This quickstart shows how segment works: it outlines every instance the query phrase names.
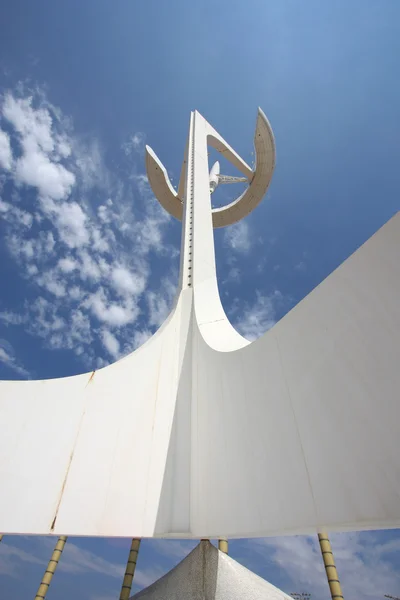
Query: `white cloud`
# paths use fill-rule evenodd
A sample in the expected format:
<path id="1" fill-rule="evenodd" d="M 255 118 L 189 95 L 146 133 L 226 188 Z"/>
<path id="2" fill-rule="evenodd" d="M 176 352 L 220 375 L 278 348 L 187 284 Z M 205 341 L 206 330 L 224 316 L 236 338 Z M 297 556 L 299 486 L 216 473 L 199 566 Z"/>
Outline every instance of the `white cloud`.
<path id="1" fill-rule="evenodd" d="M 4 349 L 5 348 L 0 347 L 0 361 L 7 363 L 10 362 L 10 357 Z"/>
<path id="2" fill-rule="evenodd" d="M 37 187 L 40 194 L 55 199 L 59 200 L 68 196 L 75 181 L 75 175 L 62 165 L 52 159 L 55 143 L 58 138 L 57 134 L 52 130 L 53 121 L 48 108 L 32 108 L 33 97 L 24 99 L 16 98 L 11 94 L 7 93 L 3 105 L 3 115 L 14 127 L 19 136 L 19 140 L 23 151 L 22 156 L 17 159 L 15 175 L 17 182 Z M 57 144 L 65 149 L 65 140 Z"/>
<path id="3" fill-rule="evenodd" d="M 72 541 L 68 540 L 64 548 L 57 570 L 72 575 L 95 573 L 108 577 L 115 578 L 122 581 L 124 574 L 125 566 L 110 561 L 93 552 L 80 547 Z M 25 568 L 23 562 L 46 565 L 56 542 L 55 537 L 34 537 L 29 539 L 31 548 L 34 545 L 33 551 L 29 552 L 23 550 L 9 543 L 6 539 L 1 542 L 0 547 L 0 572 L 15 577 L 21 577 Z"/>
<path id="4" fill-rule="evenodd" d="M 152 248 L 158 250 L 162 250 L 162 233 L 160 227 L 160 222 L 156 219 L 148 218 L 136 227 L 136 233 L 138 241 L 141 247 L 143 252 L 148 252 Z"/>
<path id="5" fill-rule="evenodd" d="M 30 307 L 30 318 L 28 327 L 28 331 L 33 334 L 43 338 L 46 342 L 47 346 L 53 349 L 67 349 L 72 350 L 79 355 L 83 353 L 80 349 L 82 345 L 86 346 L 85 356 L 93 356 L 93 351 L 91 347 L 93 340 L 91 324 L 89 317 L 78 308 L 69 311 L 67 320 L 63 315 L 63 302 L 57 299 L 50 301 L 42 297 L 38 297 Z"/>
<path id="6" fill-rule="evenodd" d="M 136 151 L 143 151 L 144 146 L 146 137 L 144 133 L 142 132 L 136 132 L 131 139 L 133 147 Z"/>
<path id="7" fill-rule="evenodd" d="M 65 273 L 70 273 L 76 269 L 77 269 L 78 263 L 70 257 L 66 257 L 59 260 L 58 265 L 59 269 Z"/>
<path id="8" fill-rule="evenodd" d="M 51 152 L 54 148 L 54 143 L 51 130 L 52 128 L 52 119 L 48 110 L 44 108 L 34 109 L 32 106 L 33 100 L 32 96 L 24 99 L 20 98 L 15 98 L 11 93 L 7 93 L 4 100 L 3 107 L 3 116 L 13 125 L 15 129 L 22 137 L 22 139 L 31 138 L 39 148 L 46 152 Z"/>
<path id="9" fill-rule="evenodd" d="M 102 338 L 103 344 L 106 349 L 109 353 L 109 354 L 115 358 L 119 356 L 120 349 L 120 345 L 116 337 L 107 329 L 102 329 Z"/>
<path id="10" fill-rule="evenodd" d="M 83 313 L 81 309 L 77 309 L 71 312 L 70 319 L 71 335 L 79 341 L 83 342 L 87 335 L 90 340 L 91 334 L 90 336 L 91 326 L 90 321 L 88 315 Z"/>
<path id="11" fill-rule="evenodd" d="M 17 208 L 14 209 L 14 215 L 15 213 L 17 219 L 20 223 L 22 225 L 28 228 L 31 227 L 33 219 L 32 215 L 28 213 Z"/>
<path id="12" fill-rule="evenodd" d="M 30 259 L 35 255 L 34 250 L 34 244 L 33 240 L 25 240 L 27 241 L 20 242 L 20 252 L 25 255 L 26 259 Z"/>
<path id="13" fill-rule="evenodd" d="M 29 372 L 22 366 L 15 356 L 14 350 L 10 343 L 4 339 L 0 339 L 0 362 L 7 366 L 19 375 L 24 378 L 29 378 L 30 376 Z"/>
<path id="14" fill-rule="evenodd" d="M 11 205 L 10 204 L 5 202 L 0 198 L 0 213 L 3 213 L 3 215 L 9 211 L 11 207 Z"/>
<path id="15" fill-rule="evenodd" d="M 24 228 L 29 228 L 32 226 L 33 218 L 31 214 L 27 212 L 12 204 L 5 202 L 0 198 L 0 212 L 5 220 L 13 224 L 22 226 Z"/>
<path id="16" fill-rule="evenodd" d="M 354 533 L 331 534 L 330 538 L 344 597 L 350 600 L 374 600 L 378 598 L 383 598 L 384 594 L 398 594 L 400 582 L 400 575 L 390 558 L 400 551 L 400 538 L 378 543 L 382 534 L 352 532 Z M 254 552 L 259 552 L 265 560 L 266 551 L 270 554 L 269 559 L 289 576 L 292 581 L 294 588 L 311 593 L 313 598 L 322 598 L 328 594 L 327 581 L 317 536 L 299 536 L 293 537 L 283 536 L 278 538 L 267 538 L 247 542 L 248 547 Z"/>
<path id="17" fill-rule="evenodd" d="M 251 341 L 255 340 L 274 325 L 276 321 L 276 305 L 285 301 L 282 295 L 278 290 L 266 296 L 257 291 L 255 301 L 252 305 L 246 304 L 244 309 L 239 317 L 237 317 L 234 323 L 235 328 L 246 338 Z"/>
<path id="18" fill-rule="evenodd" d="M 90 279 L 94 281 L 99 281 L 101 277 L 101 270 L 97 263 L 87 251 L 80 251 L 79 256 L 81 263 L 79 269 L 79 274 L 82 279 Z"/>
<path id="19" fill-rule="evenodd" d="M 97 188 L 107 193 L 110 187 L 109 174 L 104 162 L 100 145 L 97 139 L 92 139 L 86 142 L 76 138 L 72 144 L 76 165 L 78 172 L 81 185 L 85 191 L 93 188 Z"/>
<path id="20" fill-rule="evenodd" d="M 34 319 L 32 321 L 33 330 L 37 332 L 43 337 L 56 331 L 65 326 L 65 322 L 57 313 L 57 305 L 52 298 L 48 300 L 42 296 L 38 296 L 31 306 L 31 309 L 34 315 Z"/>
<path id="21" fill-rule="evenodd" d="M 32 264 L 28 264 L 26 268 L 27 269 L 27 273 L 31 276 L 38 274 L 39 270 L 37 266 L 38 265 Z"/>
<path id="22" fill-rule="evenodd" d="M 0 129 L 0 167 L 6 170 L 10 170 L 12 166 L 12 154 L 9 135 L 7 133 Z"/>
<path id="23" fill-rule="evenodd" d="M 126 156 L 130 156 L 133 151 L 139 153 L 137 154 L 144 155 L 146 137 L 143 132 L 136 132 L 127 142 L 122 145 L 122 148 Z"/>
<path id="24" fill-rule="evenodd" d="M 65 295 L 66 291 L 65 285 L 63 281 L 59 279 L 59 273 L 54 269 L 50 269 L 45 271 L 35 278 L 35 282 L 40 286 L 44 288 L 50 292 L 50 293 L 59 298 L 63 297 Z"/>
<path id="25" fill-rule="evenodd" d="M 57 145 L 57 150 L 61 157 L 66 158 L 70 156 L 72 151 L 71 147 L 67 140 L 63 139 L 60 139 Z"/>
<path id="26" fill-rule="evenodd" d="M 225 244 L 229 246 L 233 250 L 243 253 L 249 252 L 251 245 L 248 222 L 244 221 L 239 221 L 239 222 L 226 228 L 224 234 L 224 238 Z"/>
<path id="27" fill-rule="evenodd" d="M 73 542 L 67 542 L 64 549 L 62 559 L 59 565 L 60 571 L 66 572 L 72 574 L 87 573 L 94 572 L 111 577 L 115 577 L 119 579 L 123 578 L 125 569 L 124 566 L 107 560 L 103 558 L 95 553 L 85 549 L 81 548 Z"/>
<path id="28" fill-rule="evenodd" d="M 0 322 L 1 322 L 7 326 L 10 325 L 20 325 L 26 322 L 27 318 L 26 316 L 15 313 L 11 311 L 4 311 L 0 312 Z"/>
<path id="29" fill-rule="evenodd" d="M 41 194 L 59 200 L 68 196 L 75 181 L 75 175 L 61 165 L 53 162 L 30 140 L 26 140 L 23 144 L 24 150 L 23 156 L 16 161 L 16 177 L 18 182 L 37 187 Z"/>
<path id="30" fill-rule="evenodd" d="M 72 300 L 81 300 L 84 294 L 82 290 L 79 286 L 73 286 L 68 290 L 69 296 L 70 296 Z"/>
<path id="31" fill-rule="evenodd" d="M 166 254 L 172 250 L 171 245 L 166 246 L 162 241 L 163 233 L 163 229 L 166 224 L 170 222 L 171 217 L 160 205 L 153 195 L 146 175 L 135 175 L 130 178 L 135 182 L 140 194 L 145 201 L 146 213 L 145 218 L 131 223 L 125 223 L 127 232 L 135 242 L 137 246 L 137 252 L 142 255 L 146 255 L 152 250 L 157 252 Z"/>
<path id="32" fill-rule="evenodd" d="M 51 281 L 47 281 L 46 286 L 47 290 L 53 294 L 58 297 L 61 297 L 65 295 L 65 288 L 59 281 L 53 280 L 49 280 Z"/>
<path id="33" fill-rule="evenodd" d="M 0 545 L 0 574 L 18 578 L 21 576 L 21 571 L 23 567 L 22 563 L 26 562 L 34 564 L 45 564 L 44 558 L 39 558 L 34 554 L 25 551 L 10 544 L 3 540 Z"/>
<path id="34" fill-rule="evenodd" d="M 225 281 L 233 282 L 238 283 L 241 281 L 241 272 L 239 268 L 237 267 L 231 267 L 229 270 L 227 277 Z"/>
<path id="35" fill-rule="evenodd" d="M 111 215 L 110 215 L 108 207 L 104 205 L 102 205 L 98 207 L 98 215 L 100 220 L 104 223 L 109 223 L 111 220 Z"/>
<path id="36" fill-rule="evenodd" d="M 138 306 L 132 303 L 126 305 L 118 304 L 108 301 L 107 300 L 104 292 L 100 291 L 89 297 L 86 303 L 91 309 L 94 315 L 102 322 L 115 327 L 119 327 L 135 321 L 139 314 L 139 310 Z"/>
<path id="37" fill-rule="evenodd" d="M 9 229 L 14 233 L 9 233 L 6 237 L 8 249 L 12 255 L 25 269 L 28 274 L 32 275 L 36 274 L 39 270 L 43 273 L 43 277 L 46 278 L 47 268 L 45 274 L 42 263 L 49 261 L 54 254 L 55 241 L 51 232 L 40 231 L 35 237 L 26 238 L 21 228 L 21 220 L 17 220 L 9 219 L 9 223 L 13 226 Z M 39 279 L 34 282 L 40 284 L 45 279 Z M 33 261 L 36 263 L 34 266 Z"/>
<path id="38" fill-rule="evenodd" d="M 158 327 L 162 325 L 171 310 L 177 287 L 173 280 L 168 278 L 163 278 L 160 290 L 156 292 L 150 291 L 146 294 L 146 298 L 148 306 L 148 322 L 150 326 Z"/>
<path id="39" fill-rule="evenodd" d="M 144 291 L 146 283 L 146 275 L 143 273 L 132 273 L 124 267 L 117 266 L 112 270 L 111 277 L 112 284 L 117 292 L 122 295 L 139 295 Z"/>
<path id="40" fill-rule="evenodd" d="M 47 232 L 47 234 L 43 233 L 42 231 L 39 237 L 40 237 L 42 245 L 42 249 L 41 251 L 47 254 L 51 254 L 52 253 L 54 249 L 55 243 L 54 237 L 52 232 Z"/>
<path id="41" fill-rule="evenodd" d="M 16 94 L 9 92 L 0 102 L 2 117 L 8 121 L 11 146 L 15 153 L 7 191 L 11 198 L 0 199 L 0 213 L 5 223 L 5 243 L 23 278 L 31 282 L 25 301 L 20 305 L 19 314 L 5 310 L 0 315 L 0 320 L 8 325 L 21 325 L 32 335 L 42 338 L 46 347 L 70 349 L 90 368 L 106 361 L 98 352 L 117 356 L 143 342 L 150 334 L 150 323 L 142 322 L 139 332 L 134 329 L 141 307 L 149 306 L 151 323 L 158 325 L 169 308 L 170 298 L 157 292 L 147 297 L 150 268 L 149 254 L 154 251 L 174 259 L 179 251 L 163 240 L 165 229 L 171 219 L 154 198 L 145 175 L 137 173 L 136 166 L 131 164 L 126 174 L 109 170 L 105 162 L 101 144 L 95 139 L 73 133 L 71 120 L 64 117 L 61 111 L 48 102 L 44 93 L 37 90 L 26 95 L 22 84 Z M 131 139 L 132 150 L 139 152 L 145 138 L 139 134 Z M 32 290 L 36 290 L 37 298 L 32 300 Z"/>
<path id="42" fill-rule="evenodd" d="M 92 244 L 93 250 L 97 251 L 100 253 L 104 253 L 110 250 L 110 246 L 107 240 L 103 237 L 101 232 L 97 229 L 92 229 Z"/>
<path id="43" fill-rule="evenodd" d="M 59 207 L 54 205 L 53 211 L 56 215 L 56 219 L 60 236 L 63 241 L 71 248 L 79 247 L 85 245 L 89 242 L 89 233 L 86 227 L 86 223 L 87 217 L 80 205 L 75 202 L 70 202 L 68 203 L 64 203 Z"/>
<path id="44" fill-rule="evenodd" d="M 168 573 L 168 568 L 160 566 L 150 566 L 146 568 L 139 568 L 135 571 L 135 575 L 133 583 L 135 587 L 140 589 L 145 588 L 149 586 L 163 576 L 167 571 Z"/>
<path id="45" fill-rule="evenodd" d="M 184 540 L 186 541 L 169 539 L 168 540 L 156 539 L 152 539 L 152 545 L 155 551 L 164 556 L 168 557 L 172 557 L 180 561 L 184 559 L 195 547 L 199 542 L 196 540 Z"/>
<path id="46" fill-rule="evenodd" d="M 101 303 L 94 304 L 94 312 L 99 319 L 112 326 L 116 326 L 116 327 L 124 325 L 135 320 L 138 314 L 138 311 L 132 311 L 131 309 L 127 308 L 114 304 L 107 306 Z"/>
<path id="47" fill-rule="evenodd" d="M 152 335 L 152 331 L 148 329 L 143 329 L 145 330 L 135 330 L 133 340 L 133 346 L 132 350 L 144 344 Z"/>

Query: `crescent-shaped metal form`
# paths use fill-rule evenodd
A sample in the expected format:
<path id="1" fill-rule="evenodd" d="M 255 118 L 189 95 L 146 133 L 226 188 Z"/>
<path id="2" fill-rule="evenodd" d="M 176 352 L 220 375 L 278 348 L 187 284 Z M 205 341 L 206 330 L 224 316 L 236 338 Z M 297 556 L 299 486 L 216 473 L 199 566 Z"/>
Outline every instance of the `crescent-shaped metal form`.
<path id="1" fill-rule="evenodd" d="M 240 171 L 249 179 L 249 185 L 238 198 L 226 206 L 212 209 L 213 228 L 219 228 L 234 224 L 250 213 L 260 203 L 268 188 L 272 177 L 275 165 L 275 143 L 272 129 L 267 118 L 259 107 L 254 138 L 255 162 L 255 168 L 253 172 L 250 168 L 212 127 L 207 122 L 207 142 L 230 161 Z M 164 209 L 177 219 L 182 220 L 184 191 L 183 181 L 185 177 L 187 161 L 187 149 L 185 154 L 178 191 L 177 193 L 171 183 L 165 168 L 150 146 L 146 146 L 146 167 L 148 179 L 154 194 Z"/>

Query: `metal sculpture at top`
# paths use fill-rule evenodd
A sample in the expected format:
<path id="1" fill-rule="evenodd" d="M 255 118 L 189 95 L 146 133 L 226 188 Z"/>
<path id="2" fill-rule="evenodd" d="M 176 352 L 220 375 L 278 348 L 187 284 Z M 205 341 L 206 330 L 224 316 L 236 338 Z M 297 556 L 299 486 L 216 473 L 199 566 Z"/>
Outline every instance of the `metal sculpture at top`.
<path id="1" fill-rule="evenodd" d="M 213 229 L 237 222 L 256 207 L 267 190 L 276 160 L 272 131 L 263 113 L 258 111 L 255 138 L 256 163 L 254 172 L 197 111 L 192 114 L 179 187 L 175 191 L 162 164 L 148 147 L 146 157 L 149 182 L 162 207 L 183 222 L 179 287 L 171 314 L 156 334 L 132 354 L 94 373 L 44 381 L 0 382 L 0 532 L 145 537 L 244 537 L 400 526 L 400 456 L 397 431 L 400 417 L 399 321 L 400 279 L 400 216 L 396 216 L 261 338 L 250 344 L 230 325 L 219 299 L 214 252 Z M 209 173 L 207 144 L 222 153 L 244 176 L 249 183 L 241 197 L 225 207 L 212 210 L 210 194 L 223 179 L 216 164 Z"/>
<path id="2" fill-rule="evenodd" d="M 207 143 L 218 151 L 240 171 L 244 174 L 245 178 L 228 178 L 219 174 L 219 162 L 215 163 L 208 179 L 211 194 L 219 183 L 246 181 L 250 184 L 243 194 L 230 204 L 218 209 L 212 209 L 212 220 L 214 228 L 223 227 L 235 223 L 243 218 L 253 210 L 260 202 L 264 196 L 271 180 L 275 164 L 275 144 L 271 127 L 263 111 L 259 108 L 254 139 L 256 169 L 252 170 L 198 112 L 194 112 L 196 122 L 201 122 L 202 135 L 198 132 L 196 137 L 198 146 L 206 147 Z M 160 203 L 171 215 L 180 220 L 183 218 L 188 167 L 190 160 L 188 156 L 188 145 L 185 153 L 178 190 L 174 190 L 165 168 L 151 149 L 147 145 L 146 150 L 146 165 L 149 181 L 156 197 Z M 208 162 L 206 153 L 202 167 L 206 166 L 208 175 Z M 205 169 L 203 168 L 202 177 L 205 178 Z"/>

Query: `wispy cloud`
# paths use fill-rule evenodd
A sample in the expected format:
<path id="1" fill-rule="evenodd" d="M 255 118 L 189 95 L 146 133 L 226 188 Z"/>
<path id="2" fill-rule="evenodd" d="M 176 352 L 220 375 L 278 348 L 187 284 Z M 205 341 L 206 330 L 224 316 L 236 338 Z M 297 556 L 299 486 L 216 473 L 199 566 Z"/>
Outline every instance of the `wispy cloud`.
<path id="1" fill-rule="evenodd" d="M 46 565 L 50 557 L 56 543 L 57 538 L 53 537 L 34 537 L 29 538 L 29 547 L 30 551 L 26 551 L 11 543 L 12 538 L 6 536 L 0 544 L 0 573 L 15 577 L 20 577 L 23 570 L 23 562 Z M 125 566 L 106 559 L 94 552 L 82 548 L 73 541 L 68 540 L 64 548 L 61 559 L 58 566 L 58 571 L 74 575 L 96 573 L 109 577 L 118 579 L 122 581 L 125 570 Z"/>
<path id="2" fill-rule="evenodd" d="M 175 561 L 179 561 L 184 559 L 194 548 L 198 544 L 198 540 L 166 540 L 156 539 L 152 541 L 152 546 L 156 552 L 164 556 L 169 557 L 173 557 Z"/>
<path id="3" fill-rule="evenodd" d="M 10 170 L 12 165 L 12 155 L 9 135 L 7 133 L 0 129 L 0 166 L 6 170 Z"/>
<path id="4" fill-rule="evenodd" d="M 107 329 L 102 329 L 102 339 L 104 347 L 108 350 L 109 354 L 113 357 L 118 357 L 120 352 L 120 345 L 116 337 Z"/>
<path id="5" fill-rule="evenodd" d="M 144 153 L 146 141 L 146 135 L 142 132 L 138 131 L 133 135 L 124 143 L 123 142 L 122 148 L 126 156 L 130 156 L 134 151 L 142 156 Z"/>
<path id="6" fill-rule="evenodd" d="M 71 119 L 64 116 L 61 110 L 50 103 L 41 89 L 23 91 L 25 86 L 19 86 L 19 91 L 9 91 L 0 100 L 1 116 L 8 130 L 0 132 L 0 165 L 8 193 L 0 201 L 0 215 L 5 223 L 5 241 L 9 252 L 19 269 L 20 276 L 30 282 L 29 297 L 21 298 L 19 309 L 4 308 L 0 315 L 3 324 L 24 326 L 28 332 L 43 339 L 46 347 L 69 349 L 82 358 L 87 369 L 116 358 L 146 337 L 148 329 L 153 332 L 170 307 L 170 290 L 161 298 L 158 289 L 151 287 L 151 254 L 167 255 L 172 262 L 170 273 L 174 272 L 178 249 L 165 242 L 165 234 L 171 219 L 153 197 L 146 176 L 130 163 L 125 174 L 110 170 L 107 165 L 99 141 L 79 135 L 73 130 Z M 129 140 L 131 151 L 140 154 L 145 139 L 143 133 L 136 133 Z M 150 309 L 150 323 L 144 324 L 144 315 Z M 140 158 L 140 170 L 144 167 Z"/>
<path id="7" fill-rule="evenodd" d="M 305 271 L 307 267 L 306 268 L 306 263 L 303 261 L 301 261 L 295 265 L 294 268 L 295 270 L 300 271 Z"/>
<path id="8" fill-rule="evenodd" d="M 20 564 L 25 562 L 35 564 L 45 564 L 45 560 L 32 553 L 27 552 L 3 540 L 0 546 L 0 574 L 18 578 L 20 577 L 24 565 Z"/>
<path id="9" fill-rule="evenodd" d="M 159 289 L 155 291 L 150 290 L 146 294 L 146 298 L 148 306 L 148 322 L 149 326 L 159 327 L 164 322 L 170 311 L 176 291 L 176 281 L 178 277 L 177 272 L 170 277 L 171 278 L 166 277 L 161 280 Z"/>
<path id="10" fill-rule="evenodd" d="M 15 372 L 19 375 L 24 378 L 30 378 L 30 373 L 25 369 L 17 358 L 16 358 L 14 350 L 11 344 L 6 340 L 0 338 L 0 362 L 4 364 Z"/>
<path id="11" fill-rule="evenodd" d="M 233 303 L 230 314 L 233 315 L 233 323 L 236 329 L 246 338 L 251 341 L 255 340 L 273 326 L 276 322 L 276 307 L 286 301 L 281 293 L 276 290 L 272 294 L 264 295 L 258 291 L 256 293 L 256 300 L 252 303 L 245 303 L 239 312 L 238 305 Z"/>
<path id="12" fill-rule="evenodd" d="M 250 233 L 249 226 L 247 222 L 242 220 L 237 223 L 226 228 L 224 232 L 224 241 L 227 246 L 231 249 L 238 252 L 243 253 L 248 253 L 251 248 L 251 238 Z"/>
<path id="13" fill-rule="evenodd" d="M 140 567 L 136 569 L 133 584 L 133 588 L 141 589 L 147 587 L 163 576 L 169 569 L 165 567 L 154 565 L 149 565 L 146 567 Z"/>
<path id="14" fill-rule="evenodd" d="M 106 559 L 91 551 L 82 548 L 72 542 L 68 541 L 64 549 L 62 559 L 59 564 L 60 571 L 72 574 L 85 574 L 93 572 L 122 580 L 125 570 L 125 566 Z"/>
<path id="15" fill-rule="evenodd" d="M 387 594 L 399 595 L 400 577 L 398 566 L 393 561 L 395 553 L 400 551 L 400 538 L 394 538 L 380 542 L 383 534 L 379 533 L 353 532 L 354 533 L 332 534 L 330 537 L 344 596 L 350 600 L 375 600 Z M 266 553 L 270 561 L 286 573 L 292 583 L 293 591 L 307 591 L 315 598 L 325 597 L 329 594 L 327 581 L 317 536 L 301 536 L 291 537 L 283 536 L 278 538 L 270 538 L 248 541 L 246 543 L 251 552 L 258 553 L 265 559 Z"/>

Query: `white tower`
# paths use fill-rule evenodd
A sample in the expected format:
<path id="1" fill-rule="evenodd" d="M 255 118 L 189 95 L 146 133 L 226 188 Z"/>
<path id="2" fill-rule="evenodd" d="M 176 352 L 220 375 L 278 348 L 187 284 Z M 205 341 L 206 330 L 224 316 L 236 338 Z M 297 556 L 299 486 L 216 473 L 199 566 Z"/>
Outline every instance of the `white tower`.
<path id="1" fill-rule="evenodd" d="M 149 537 L 247 537 L 332 530 L 400 527 L 400 455 L 398 441 L 400 370 L 399 302 L 400 296 L 400 218 L 398 214 L 263 337 L 250 345 L 228 322 L 218 295 L 212 228 L 233 224 L 253 210 L 265 194 L 274 169 L 275 151 L 271 129 L 263 113 L 259 110 L 255 135 L 256 166 L 253 172 L 197 111 L 191 114 L 189 135 L 178 191 L 173 188 L 162 164 L 148 147 L 146 158 L 148 177 L 154 193 L 165 209 L 183 222 L 180 279 L 173 310 L 161 329 L 136 352 L 97 372 L 55 380 L 0 383 L 0 532 L 15 533 Z M 243 194 L 226 207 L 211 210 L 207 143 L 214 147 L 236 166 L 250 183 Z"/>

